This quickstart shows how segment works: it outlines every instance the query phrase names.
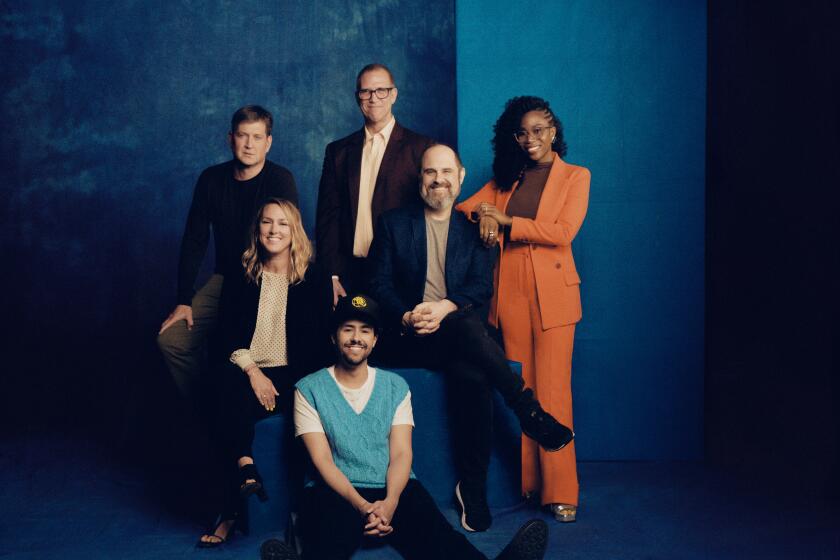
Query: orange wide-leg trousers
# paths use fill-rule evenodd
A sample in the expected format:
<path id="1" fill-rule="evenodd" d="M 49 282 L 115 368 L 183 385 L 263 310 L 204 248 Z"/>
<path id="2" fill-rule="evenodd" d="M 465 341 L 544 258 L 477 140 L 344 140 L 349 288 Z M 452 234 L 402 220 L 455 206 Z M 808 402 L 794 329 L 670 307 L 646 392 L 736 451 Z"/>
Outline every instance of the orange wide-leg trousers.
<path id="1" fill-rule="evenodd" d="M 565 325 L 544 330 L 542 326 L 534 273 L 528 247 L 516 245 L 505 248 L 505 263 L 500 272 L 499 284 L 503 292 L 499 293 L 498 317 L 508 359 L 521 362 L 525 384 L 533 389 L 543 408 L 563 424 L 572 428 L 571 368 L 575 324 Z M 555 452 L 547 452 L 531 439 L 522 435 L 522 490 L 524 494 L 541 490 L 541 504 L 559 503 L 577 505 L 579 491 L 574 442 Z"/>

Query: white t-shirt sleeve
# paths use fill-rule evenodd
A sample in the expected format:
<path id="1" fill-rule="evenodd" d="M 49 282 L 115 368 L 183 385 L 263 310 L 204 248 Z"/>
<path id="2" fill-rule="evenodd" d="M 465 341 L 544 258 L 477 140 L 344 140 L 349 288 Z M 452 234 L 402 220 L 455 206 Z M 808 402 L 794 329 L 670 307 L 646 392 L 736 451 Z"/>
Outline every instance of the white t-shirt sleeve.
<path id="1" fill-rule="evenodd" d="M 392 425 L 409 425 L 414 426 L 413 413 L 411 402 L 411 394 L 409 390 L 406 396 L 397 408 L 394 415 Z"/>
<path id="2" fill-rule="evenodd" d="M 294 411 L 295 433 L 296 438 L 306 433 L 325 433 L 319 414 L 308 402 L 299 390 L 296 390 L 294 400 Z M 398 406 L 393 417 L 392 425 L 409 425 L 414 426 L 412 403 L 410 390 L 402 401 Z"/>
<path id="3" fill-rule="evenodd" d="M 317 411 L 308 402 L 299 390 L 296 389 L 294 399 L 294 412 L 295 436 L 297 437 L 307 433 L 324 433 L 324 429 Z"/>

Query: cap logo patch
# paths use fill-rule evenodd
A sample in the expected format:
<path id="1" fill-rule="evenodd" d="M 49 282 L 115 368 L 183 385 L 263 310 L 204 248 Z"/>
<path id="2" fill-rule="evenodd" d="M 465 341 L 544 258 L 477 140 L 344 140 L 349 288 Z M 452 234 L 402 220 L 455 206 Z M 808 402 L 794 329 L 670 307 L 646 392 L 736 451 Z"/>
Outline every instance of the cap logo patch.
<path id="1" fill-rule="evenodd" d="M 364 297 L 358 296 L 352 298 L 351 303 L 354 307 L 359 308 L 366 308 L 367 306 L 367 302 Z"/>

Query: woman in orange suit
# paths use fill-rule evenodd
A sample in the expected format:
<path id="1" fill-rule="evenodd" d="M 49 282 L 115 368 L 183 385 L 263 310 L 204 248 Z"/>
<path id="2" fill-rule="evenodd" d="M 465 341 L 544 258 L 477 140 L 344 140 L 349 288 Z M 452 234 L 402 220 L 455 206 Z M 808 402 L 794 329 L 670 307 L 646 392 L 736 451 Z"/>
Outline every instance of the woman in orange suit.
<path id="1" fill-rule="evenodd" d="M 501 250 L 495 273 L 495 290 L 490 311 L 490 322 L 501 329 L 507 357 L 522 363 L 524 380 L 547 410 L 565 425 L 572 427 L 571 367 L 575 325 L 581 319 L 580 282 L 570 245 L 582 225 L 588 205 L 590 174 L 588 169 L 563 162 L 566 151 L 561 124 L 545 100 L 535 97 L 516 97 L 508 101 L 494 128 L 494 178 L 458 208 L 480 224 L 480 235 L 487 246 L 499 243 Z M 523 435 L 522 448 L 522 492 L 528 496 L 540 490 L 542 504 L 549 507 L 559 522 L 575 521 L 578 502 L 578 485 L 574 443 L 556 452 L 547 452 Z"/>

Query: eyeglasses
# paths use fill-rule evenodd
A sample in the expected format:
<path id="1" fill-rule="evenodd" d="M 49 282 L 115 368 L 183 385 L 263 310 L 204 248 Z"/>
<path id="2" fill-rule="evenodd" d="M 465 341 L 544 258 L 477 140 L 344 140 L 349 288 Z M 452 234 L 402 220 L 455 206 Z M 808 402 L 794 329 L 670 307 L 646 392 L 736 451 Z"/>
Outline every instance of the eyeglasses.
<path id="1" fill-rule="evenodd" d="M 390 93 L 396 87 L 381 87 L 383 88 L 369 89 L 361 89 L 356 91 L 357 99 L 364 100 L 369 100 L 374 93 L 378 99 L 384 99 L 388 97 Z"/>
<path id="2" fill-rule="evenodd" d="M 527 141 L 529 137 L 533 136 L 536 140 L 542 137 L 544 132 L 554 127 L 551 125 L 547 127 L 542 127 L 538 126 L 533 128 L 530 132 L 526 130 L 522 129 L 517 131 L 513 133 L 515 140 L 519 143 L 523 143 Z"/>

